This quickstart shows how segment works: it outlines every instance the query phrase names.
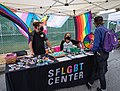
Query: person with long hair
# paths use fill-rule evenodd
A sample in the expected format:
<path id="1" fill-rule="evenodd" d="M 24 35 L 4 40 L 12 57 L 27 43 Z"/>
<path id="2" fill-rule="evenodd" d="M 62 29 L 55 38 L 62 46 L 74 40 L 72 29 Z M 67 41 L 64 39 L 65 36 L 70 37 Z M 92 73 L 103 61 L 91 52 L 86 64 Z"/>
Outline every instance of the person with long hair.
<path id="1" fill-rule="evenodd" d="M 60 50 L 63 51 L 64 47 L 64 44 L 67 42 L 65 41 L 69 41 L 71 45 L 75 45 L 79 47 L 79 45 L 80 41 L 75 40 L 71 39 L 71 35 L 68 31 L 64 36 L 64 38 L 61 42 L 60 46 Z"/>

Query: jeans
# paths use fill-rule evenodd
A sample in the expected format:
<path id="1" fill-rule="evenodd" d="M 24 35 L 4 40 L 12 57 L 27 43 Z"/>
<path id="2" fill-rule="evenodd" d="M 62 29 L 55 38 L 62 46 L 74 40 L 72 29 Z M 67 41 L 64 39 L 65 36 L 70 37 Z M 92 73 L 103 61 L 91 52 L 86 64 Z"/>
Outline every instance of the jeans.
<path id="1" fill-rule="evenodd" d="M 94 64 L 92 69 L 92 73 L 89 83 L 92 84 L 94 83 L 95 76 L 96 74 L 96 70 L 97 70 L 100 83 L 101 89 L 106 89 L 106 81 L 105 74 L 107 70 L 107 60 L 109 56 L 109 53 L 102 53 L 98 52 L 102 55 L 98 55 L 96 52 L 94 55 Z"/>

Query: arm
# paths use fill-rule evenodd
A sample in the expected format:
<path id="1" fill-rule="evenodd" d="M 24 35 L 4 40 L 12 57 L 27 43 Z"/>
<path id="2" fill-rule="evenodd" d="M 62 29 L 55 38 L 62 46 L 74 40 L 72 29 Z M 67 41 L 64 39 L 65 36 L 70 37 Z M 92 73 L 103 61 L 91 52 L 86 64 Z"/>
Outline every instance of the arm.
<path id="1" fill-rule="evenodd" d="M 52 47 L 50 42 L 48 41 L 50 40 L 46 40 L 46 43 L 48 47 L 49 47 L 52 52 L 54 52 L 54 49 Z"/>
<path id="2" fill-rule="evenodd" d="M 47 40 L 46 43 L 49 48 L 52 49 L 51 42 L 50 44 L 49 40 Z"/>
<path id="3" fill-rule="evenodd" d="M 29 41 L 30 39 L 29 46 L 31 54 L 32 55 L 34 55 L 34 53 L 32 45 L 33 37 L 35 32 L 33 31 L 31 34 L 30 32 Z"/>
<path id="4" fill-rule="evenodd" d="M 63 46 L 64 42 L 62 39 L 60 46 L 60 51 L 64 50 L 63 49 Z"/>
<path id="5" fill-rule="evenodd" d="M 31 54 L 32 55 L 34 55 L 34 52 L 32 46 L 32 41 L 29 42 L 29 46 Z"/>
<path id="6" fill-rule="evenodd" d="M 71 41 L 73 44 L 74 45 L 75 45 L 80 48 L 80 41 L 71 39 Z"/>
<path id="7" fill-rule="evenodd" d="M 97 30 L 96 28 L 94 35 L 94 41 L 92 50 L 94 53 L 98 50 L 100 45 L 100 41 L 101 35 L 100 34 L 100 30 Z"/>
<path id="8" fill-rule="evenodd" d="M 43 33 L 45 37 L 44 38 L 44 42 L 45 40 L 48 47 L 49 47 L 52 52 L 54 52 L 54 49 L 52 47 L 50 42 L 44 33 Z"/>

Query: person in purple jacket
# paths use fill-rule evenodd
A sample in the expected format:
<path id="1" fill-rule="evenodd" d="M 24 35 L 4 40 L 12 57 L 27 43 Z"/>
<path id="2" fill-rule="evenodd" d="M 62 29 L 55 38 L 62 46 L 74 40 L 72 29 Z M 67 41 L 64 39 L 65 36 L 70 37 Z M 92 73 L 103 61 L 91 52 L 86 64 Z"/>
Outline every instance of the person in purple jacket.
<path id="1" fill-rule="evenodd" d="M 90 79 L 88 83 L 86 83 L 87 88 L 90 89 L 91 89 L 92 85 L 94 82 L 96 72 L 95 72 L 97 68 L 97 70 L 100 83 L 100 88 L 97 88 L 97 91 L 107 91 L 106 86 L 106 81 L 105 74 L 107 70 L 107 60 L 109 56 L 109 53 L 104 51 L 102 48 L 102 45 L 103 43 L 106 30 L 108 30 L 104 25 L 103 21 L 103 17 L 102 16 L 98 16 L 94 18 L 94 23 L 96 27 L 94 34 L 94 39 L 93 48 L 91 50 L 93 51 L 94 55 L 94 62 L 92 70 L 92 74 Z"/>

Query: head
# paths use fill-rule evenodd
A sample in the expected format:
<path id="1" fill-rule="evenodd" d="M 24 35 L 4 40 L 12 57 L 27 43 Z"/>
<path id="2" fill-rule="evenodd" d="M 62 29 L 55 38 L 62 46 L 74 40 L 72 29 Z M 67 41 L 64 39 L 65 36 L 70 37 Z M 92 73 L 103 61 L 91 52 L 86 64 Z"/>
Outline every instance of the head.
<path id="1" fill-rule="evenodd" d="M 34 22 L 33 25 L 36 32 L 42 32 L 44 30 L 43 25 L 43 23 L 41 22 Z"/>
<path id="2" fill-rule="evenodd" d="M 71 38 L 71 34 L 69 32 L 65 34 L 64 39 L 70 40 Z"/>
<path id="3" fill-rule="evenodd" d="M 103 21 L 103 17 L 101 16 L 96 16 L 94 19 L 94 23 L 96 27 L 97 27 L 104 24 Z"/>
<path id="4" fill-rule="evenodd" d="M 68 43 L 70 42 L 70 39 L 65 39 L 65 42 Z"/>

